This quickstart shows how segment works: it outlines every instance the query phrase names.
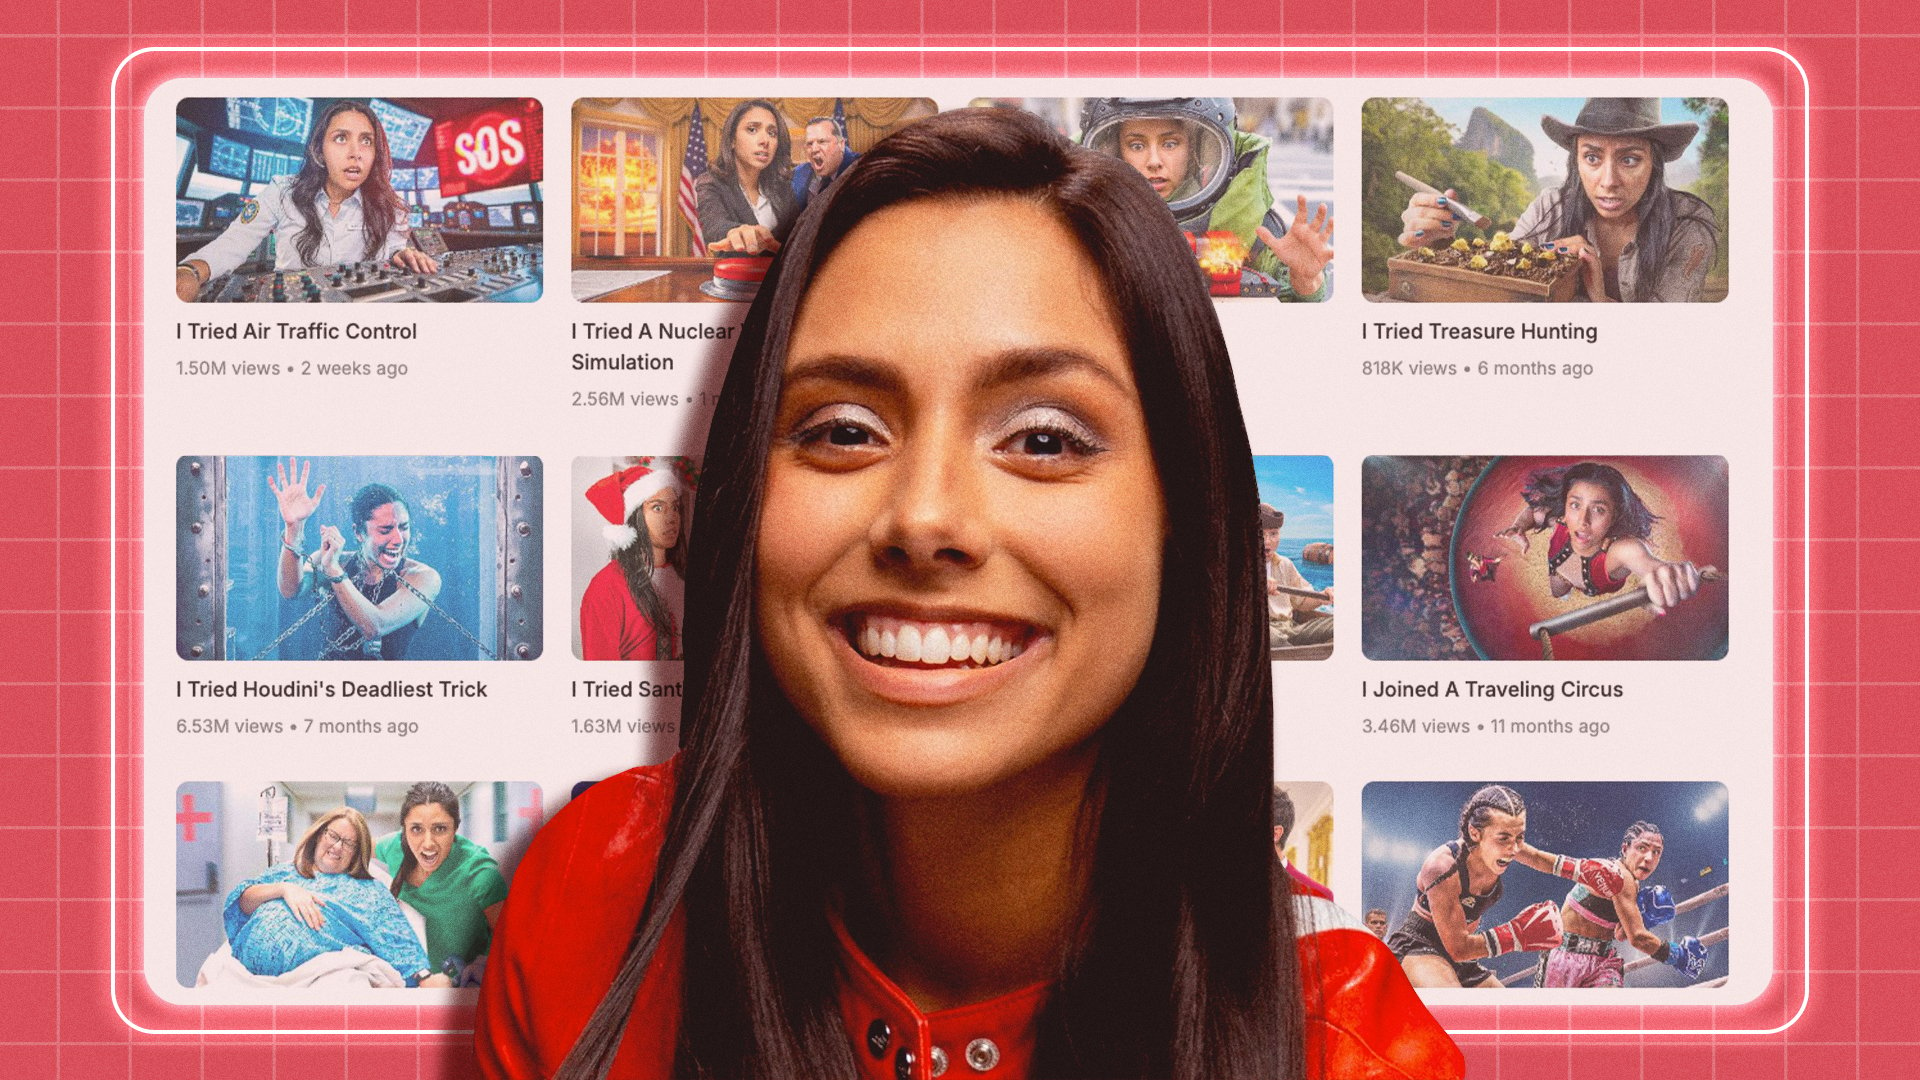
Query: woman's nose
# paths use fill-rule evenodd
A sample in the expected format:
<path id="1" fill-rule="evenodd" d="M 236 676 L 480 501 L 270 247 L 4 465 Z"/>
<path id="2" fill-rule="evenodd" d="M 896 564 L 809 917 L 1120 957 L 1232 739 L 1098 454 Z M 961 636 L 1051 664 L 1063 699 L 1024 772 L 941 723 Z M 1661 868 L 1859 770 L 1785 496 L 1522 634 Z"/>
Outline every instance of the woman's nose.
<path id="1" fill-rule="evenodd" d="M 990 554 L 992 542 L 980 465 L 969 452 L 927 444 L 908 451 L 895 475 L 895 484 L 871 530 L 870 540 L 877 562 L 883 566 L 917 573 L 976 567 Z"/>

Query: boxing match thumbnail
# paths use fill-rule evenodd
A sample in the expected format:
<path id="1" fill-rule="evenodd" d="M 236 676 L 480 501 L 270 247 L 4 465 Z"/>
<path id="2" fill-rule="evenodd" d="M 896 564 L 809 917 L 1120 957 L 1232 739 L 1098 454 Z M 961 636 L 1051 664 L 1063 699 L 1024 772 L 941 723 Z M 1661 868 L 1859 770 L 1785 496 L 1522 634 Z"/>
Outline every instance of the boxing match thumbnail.
<path id="1" fill-rule="evenodd" d="M 1702 988 L 1724 984 L 1730 967 L 1728 797 L 1724 785 L 1711 782 L 1375 782 L 1363 792 L 1363 904 L 1388 916 L 1387 945 L 1415 985 L 1430 988 Z"/>

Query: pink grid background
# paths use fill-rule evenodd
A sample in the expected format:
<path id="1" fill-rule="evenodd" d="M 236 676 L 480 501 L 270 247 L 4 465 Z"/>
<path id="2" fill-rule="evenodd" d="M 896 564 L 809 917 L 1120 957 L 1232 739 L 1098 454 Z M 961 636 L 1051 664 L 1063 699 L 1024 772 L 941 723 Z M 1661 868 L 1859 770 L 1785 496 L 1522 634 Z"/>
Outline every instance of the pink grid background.
<path id="1" fill-rule="evenodd" d="M 1897 224 L 1891 241 L 1867 242 L 1867 222 L 1895 223 L 1920 192 L 1911 137 L 1920 114 L 1920 7 L 1907 0 L 1779 2 L 1561 4 L 1485 1 L 1358 0 L 1347 4 L 1164 4 L 1134 9 L 1102 0 L 923 4 L 776 2 L 529 5 L 351 2 L 264 4 L 219 0 L 167 9 L 79 1 L 15 8 L 0 36 L 0 62 L 17 74 L 0 93 L 0 142 L 15 149 L 0 198 L 12 210 L 0 249 L 0 357 L 0 565 L 10 570 L 0 588 L 0 744 L 13 812 L 0 844 L 0 1075 L 27 1077 L 452 1077 L 471 1071 L 460 1039 L 442 1037 L 146 1036 L 129 1032 L 108 1005 L 107 740 L 108 377 L 107 84 L 118 61 L 142 45 L 309 45 L 613 45 L 1193 45 L 1772 45 L 1799 56 L 1812 78 L 1814 236 L 1800 237 L 1795 193 L 1782 189 L 1781 274 L 1798 274 L 1803 251 L 1815 278 L 1813 322 L 1781 334 L 1779 435 L 1797 445 L 1801 404 L 1813 408 L 1813 532 L 1799 536 L 1799 494 L 1783 482 L 1782 569 L 1793 582 L 1805 544 L 1819 569 L 1811 612 L 1782 612 L 1781 633 L 1795 654 L 1802 625 L 1814 634 L 1814 744 L 1798 747 L 1796 710 L 1783 707 L 1781 745 L 1814 772 L 1814 836 L 1782 830 L 1783 865 L 1813 851 L 1815 940 L 1783 955 L 1813 972 L 1810 1013 L 1783 1036 L 1507 1037 L 1463 1040 L 1476 1077 L 1892 1078 L 1920 1073 L 1920 1040 L 1907 1017 L 1920 959 L 1866 936 L 1867 927 L 1902 927 L 1920 912 L 1920 801 L 1898 793 L 1913 781 L 1920 737 L 1905 717 L 1920 709 L 1920 680 L 1905 648 L 1920 630 L 1920 610 L 1888 601 L 1894 572 L 1920 555 L 1920 530 L 1902 510 L 1920 497 L 1920 438 L 1907 430 L 1920 382 L 1907 360 L 1920 335 L 1895 259 L 1912 244 Z M 1352 74 L 1347 57 L 1217 58 L 1072 59 L 1047 54 L 1004 56 L 994 65 L 930 58 L 927 73 Z M 627 74 L 641 69 L 629 56 L 547 59 L 407 56 L 353 63 L 352 74 Z M 734 55 L 646 60 L 649 74 L 901 74 L 900 57 Z M 343 1009 L 175 1010 L 122 982 L 122 1000 L 156 1026 L 323 1027 L 349 1023 Z M 239 55 L 157 72 L 343 72 L 337 59 Z M 1486 73 L 1489 62 L 1433 52 L 1365 69 L 1439 75 Z M 1798 975 L 1754 1014 L 1719 1018 L 1720 1027 L 1773 1024 L 1798 1000 Z M 461 1015 L 401 1008 L 378 1013 L 377 1026 L 462 1026 Z M 128 394 L 131 335 L 120 333 L 123 463 L 138 393 Z M 1700 73 L 1702 64 L 1634 59 L 1579 71 Z M 1507 59 L 1496 70 L 1566 74 L 1566 61 Z M 1796 369 L 1802 332 L 1814 344 L 1813 384 L 1802 388 Z M 1798 699 L 1798 663 L 1781 669 L 1787 705 Z M 137 837 L 122 826 L 123 894 Z M 1489 1013 L 1446 1015 L 1455 1026 L 1488 1026 Z M 132 549 L 121 548 L 122 596 L 130 594 Z M 123 521 L 138 473 L 122 468 Z M 1618 1027 L 1640 1023 L 1640 1010 L 1615 1010 Z M 1781 925 L 1798 927 L 1798 910 L 1784 905 Z M 1777 86 L 1750 64 L 1737 72 Z M 138 630 L 123 612 L 121 641 Z M 117 921 L 139 924 L 131 903 Z M 123 938 L 121 970 L 135 959 Z M 1888 494 L 1861 498 L 1872 481 Z"/>

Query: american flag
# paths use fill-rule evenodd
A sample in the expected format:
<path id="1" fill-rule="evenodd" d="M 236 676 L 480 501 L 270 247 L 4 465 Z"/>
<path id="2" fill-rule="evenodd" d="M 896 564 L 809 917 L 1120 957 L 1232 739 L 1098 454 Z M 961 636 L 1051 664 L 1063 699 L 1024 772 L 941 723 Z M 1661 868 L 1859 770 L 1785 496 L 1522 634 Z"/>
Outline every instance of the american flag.
<path id="1" fill-rule="evenodd" d="M 688 142 L 679 177 L 678 194 L 678 207 L 691 228 L 693 252 L 703 258 L 709 253 L 700 228 L 694 186 L 697 179 L 708 171 L 708 156 L 699 101 L 693 105 Z"/>

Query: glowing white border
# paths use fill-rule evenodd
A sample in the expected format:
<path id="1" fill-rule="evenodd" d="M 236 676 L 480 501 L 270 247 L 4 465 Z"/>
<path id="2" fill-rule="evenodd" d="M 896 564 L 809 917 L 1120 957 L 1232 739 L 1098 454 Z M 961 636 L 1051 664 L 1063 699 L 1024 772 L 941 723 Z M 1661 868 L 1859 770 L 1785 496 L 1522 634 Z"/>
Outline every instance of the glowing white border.
<path id="1" fill-rule="evenodd" d="M 668 46 L 542 46 L 515 43 L 510 46 L 301 44 L 262 46 L 164 44 L 133 50 L 114 67 L 108 89 L 108 289 L 108 697 L 108 993 L 115 1015 L 133 1031 L 158 1036 L 466 1036 L 470 1028 L 141 1028 L 119 1002 L 119 696 L 112 691 L 119 686 L 119 289 L 119 142 L 119 79 L 129 63 L 151 52 L 414 52 L 625 52 L 629 54 L 744 54 L 748 52 L 939 54 L 1120 54 L 1285 54 L 1289 52 L 1435 52 L 1422 44 L 1279 46 L 1223 46 L 1022 44 L 1018 46 L 900 46 L 807 44 L 766 46 L 675 44 Z M 1775 1028 L 1447 1028 L 1452 1036 L 1775 1036 L 1802 1020 L 1812 1002 L 1812 903 L 1801 903 L 1801 1004 L 1786 1021 Z M 1801 612 L 1812 607 L 1812 277 L 1803 258 L 1801 278 Z M 1445 52 L 1629 52 L 1636 55 L 1663 52 L 1769 52 L 1791 63 L 1801 78 L 1801 187 L 1812 183 L 1812 85 L 1805 66 L 1787 51 L 1764 43 L 1729 46 L 1522 46 L 1518 44 L 1451 46 Z M 1801 756 L 1804 760 L 1812 749 L 1812 623 L 1801 640 Z M 1801 828 L 1812 833 L 1812 766 L 1801 766 Z M 1812 900 L 1812 856 L 1801 859 L 1801 900 Z M 1812 197 L 1804 191 L 1801 202 L 1801 236 L 1812 235 Z M 876 75 L 846 75 L 851 84 L 876 79 Z M 1501 1009 L 1528 1009 L 1528 1003 L 1500 1002 Z M 1539 1005 L 1544 1009 L 1571 1009 L 1565 1005 Z M 1640 1002 L 1640 1010 L 1665 1008 Z M 1520 78 L 1489 75 L 1488 81 Z M 1777 770 L 1781 748 L 1773 748 Z M 1777 312 L 1773 332 L 1781 332 Z"/>

